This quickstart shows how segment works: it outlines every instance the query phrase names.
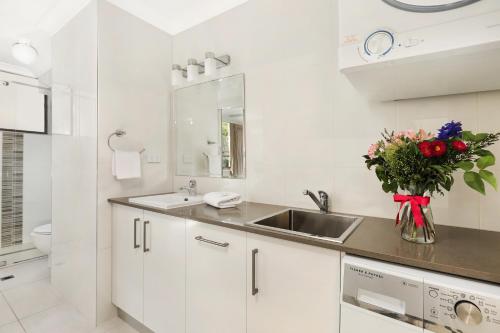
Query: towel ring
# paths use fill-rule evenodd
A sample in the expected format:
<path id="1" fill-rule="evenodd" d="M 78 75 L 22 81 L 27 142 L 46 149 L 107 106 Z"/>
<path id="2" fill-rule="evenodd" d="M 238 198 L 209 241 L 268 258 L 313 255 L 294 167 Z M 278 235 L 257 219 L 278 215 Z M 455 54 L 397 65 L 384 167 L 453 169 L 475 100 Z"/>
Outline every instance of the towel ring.
<path id="1" fill-rule="evenodd" d="M 111 146 L 111 142 L 110 141 L 113 136 L 122 137 L 126 135 L 126 131 L 119 129 L 118 128 L 115 132 L 111 133 L 108 137 L 107 143 L 109 148 L 114 152 L 117 151 Z M 144 148 L 138 153 L 142 153 L 141 154 L 147 150 Z"/>

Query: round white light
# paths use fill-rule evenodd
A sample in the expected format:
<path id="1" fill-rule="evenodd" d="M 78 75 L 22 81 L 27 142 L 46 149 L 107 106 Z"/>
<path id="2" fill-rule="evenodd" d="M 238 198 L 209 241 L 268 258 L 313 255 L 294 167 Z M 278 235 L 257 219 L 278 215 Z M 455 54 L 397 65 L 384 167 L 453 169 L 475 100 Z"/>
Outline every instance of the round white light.
<path id="1" fill-rule="evenodd" d="M 38 55 L 38 51 L 32 46 L 29 40 L 20 40 L 13 44 L 11 48 L 12 56 L 18 61 L 24 64 L 28 65 L 33 63 L 36 59 Z"/>

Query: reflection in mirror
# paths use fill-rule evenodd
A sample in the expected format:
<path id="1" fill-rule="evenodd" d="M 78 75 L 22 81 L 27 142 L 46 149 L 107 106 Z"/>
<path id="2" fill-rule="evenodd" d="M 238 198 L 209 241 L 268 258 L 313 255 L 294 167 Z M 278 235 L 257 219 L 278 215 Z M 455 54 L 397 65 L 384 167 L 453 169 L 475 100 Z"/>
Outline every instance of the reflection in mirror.
<path id="1" fill-rule="evenodd" d="M 244 74 L 234 76 L 203 83 L 176 90 L 174 94 L 174 106 L 176 133 L 176 139 L 177 175 L 206 177 L 245 178 L 245 127 L 244 104 Z"/>

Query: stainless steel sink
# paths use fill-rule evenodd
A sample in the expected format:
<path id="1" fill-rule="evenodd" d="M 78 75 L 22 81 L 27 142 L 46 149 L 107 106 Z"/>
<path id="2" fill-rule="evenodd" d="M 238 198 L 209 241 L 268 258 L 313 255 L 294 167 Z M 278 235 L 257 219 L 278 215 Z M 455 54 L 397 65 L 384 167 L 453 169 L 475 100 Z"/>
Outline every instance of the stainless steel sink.
<path id="1" fill-rule="evenodd" d="M 301 235 L 330 241 L 339 243 L 343 243 L 348 237 L 362 221 L 362 218 L 360 217 L 330 213 L 326 214 L 322 213 L 303 210 L 295 210 L 291 209 L 260 221 L 254 222 L 250 225 L 257 227 L 293 234 Z"/>

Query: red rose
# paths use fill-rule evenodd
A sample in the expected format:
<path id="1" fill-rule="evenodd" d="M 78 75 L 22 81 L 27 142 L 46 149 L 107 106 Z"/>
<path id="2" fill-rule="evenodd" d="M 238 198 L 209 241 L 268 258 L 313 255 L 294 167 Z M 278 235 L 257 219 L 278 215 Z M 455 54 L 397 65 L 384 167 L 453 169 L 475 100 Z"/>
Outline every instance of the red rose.
<path id="1" fill-rule="evenodd" d="M 433 152 L 431 146 L 431 142 L 425 141 L 418 144 L 418 148 L 423 155 L 424 157 L 429 158 L 433 156 Z"/>
<path id="2" fill-rule="evenodd" d="M 447 151 L 447 147 L 445 143 L 443 141 L 437 140 L 432 142 L 431 143 L 432 156 L 435 157 L 439 157 L 443 156 L 446 152 Z"/>
<path id="3" fill-rule="evenodd" d="M 451 144 L 451 145 L 454 150 L 459 152 L 462 153 L 466 151 L 467 151 L 468 148 L 466 144 L 462 141 L 453 141 Z"/>

